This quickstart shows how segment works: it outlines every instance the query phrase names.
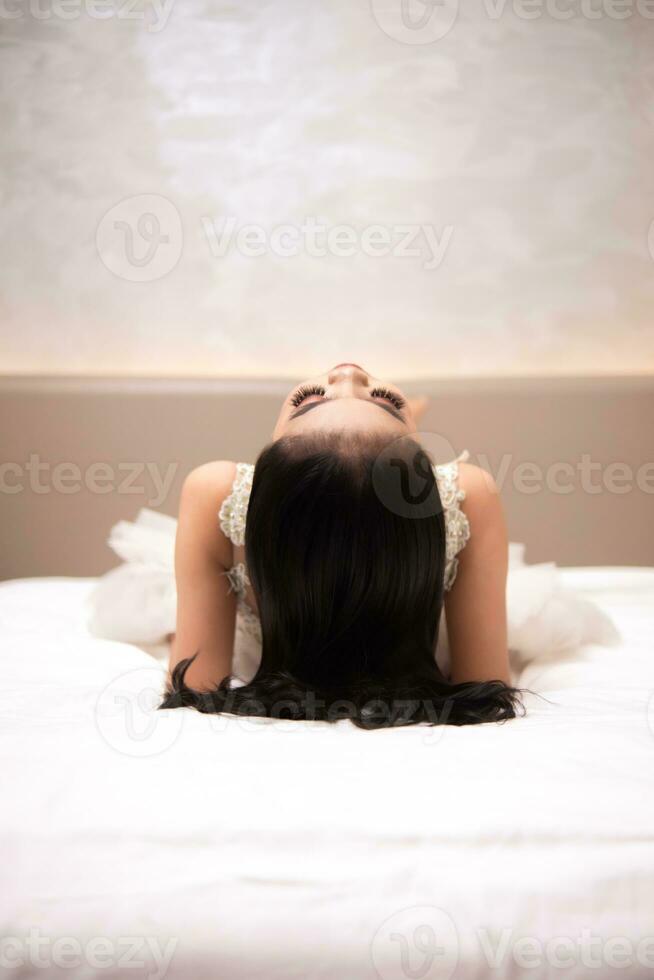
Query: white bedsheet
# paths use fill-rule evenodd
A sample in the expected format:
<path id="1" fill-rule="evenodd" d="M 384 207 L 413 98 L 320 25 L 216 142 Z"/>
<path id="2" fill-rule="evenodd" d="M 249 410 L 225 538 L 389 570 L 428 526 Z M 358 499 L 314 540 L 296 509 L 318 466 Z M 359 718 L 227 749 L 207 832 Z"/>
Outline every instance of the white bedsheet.
<path id="1" fill-rule="evenodd" d="M 654 569 L 577 569 L 564 571 L 566 583 L 588 594 L 612 615 L 623 637 L 617 648 L 586 647 L 562 662 L 530 664 L 519 680 L 544 696 L 527 695 L 527 716 L 504 725 L 359 731 L 346 721 L 333 725 L 204 716 L 188 710 L 154 711 L 164 667 L 140 648 L 93 638 L 86 631 L 84 601 L 95 579 L 38 579 L 1 583 L 0 763 L 4 787 L 0 812 L 2 977 L 167 977 L 171 980 L 231 980 L 287 977 L 347 980 L 548 977 L 654 977 Z"/>

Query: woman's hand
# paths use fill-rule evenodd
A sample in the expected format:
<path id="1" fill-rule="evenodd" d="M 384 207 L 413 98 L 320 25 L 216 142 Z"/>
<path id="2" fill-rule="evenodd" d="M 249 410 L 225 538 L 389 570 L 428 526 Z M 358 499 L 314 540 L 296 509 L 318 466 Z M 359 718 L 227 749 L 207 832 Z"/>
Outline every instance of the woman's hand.
<path id="1" fill-rule="evenodd" d="M 424 415 L 429 405 L 430 399 L 426 396 L 419 396 L 407 399 L 409 407 L 417 424 L 419 423 Z"/>

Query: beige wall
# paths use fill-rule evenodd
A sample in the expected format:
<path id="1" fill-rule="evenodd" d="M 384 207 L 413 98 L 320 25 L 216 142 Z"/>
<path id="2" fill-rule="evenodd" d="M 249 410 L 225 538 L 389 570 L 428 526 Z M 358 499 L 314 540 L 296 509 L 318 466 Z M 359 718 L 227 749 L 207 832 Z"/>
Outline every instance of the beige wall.
<path id="1" fill-rule="evenodd" d="M 212 458 L 252 461 L 268 439 L 282 393 L 288 390 L 287 381 L 241 382 L 0 379 L 0 444 L 4 452 L 0 469 L 0 578 L 37 575 L 92 575 L 119 562 L 104 544 L 111 525 L 120 518 L 132 519 L 143 505 L 175 515 L 181 483 L 189 469 Z M 526 543 L 529 562 L 553 560 L 561 564 L 654 564 L 654 379 L 539 379 L 506 381 L 432 380 L 412 387 L 432 397 L 421 438 L 442 462 L 467 447 L 474 461 L 491 471 L 500 487 L 512 540 Z"/>
<path id="2" fill-rule="evenodd" d="M 0 169 L 0 370 L 10 373 L 255 376 L 311 374 L 338 360 L 357 359 L 377 375 L 407 376 L 643 373 L 654 370 L 654 267 L 647 238 L 654 213 L 653 21 L 647 1 L 553 0 L 449 0 L 422 29 L 401 27 L 399 0 L 166 1 L 159 11 L 147 0 L 133 7 L 116 0 L 106 20 L 94 19 L 89 0 L 66 0 L 66 19 L 25 0 L 7 0 L 0 26 L 3 34 Z M 312 216 L 328 230 L 342 223 L 355 229 L 354 256 L 339 255 L 337 244 L 325 255 L 278 255 L 270 244 L 256 257 L 230 246 L 224 256 L 213 255 L 206 226 L 257 224 L 266 237 L 286 223 L 297 229 Z M 400 225 L 429 228 L 442 253 L 435 258 L 422 230 L 412 245 L 418 254 L 373 257 L 364 237 L 376 225 L 398 245 Z M 416 22 L 430 7 L 410 0 Z"/>

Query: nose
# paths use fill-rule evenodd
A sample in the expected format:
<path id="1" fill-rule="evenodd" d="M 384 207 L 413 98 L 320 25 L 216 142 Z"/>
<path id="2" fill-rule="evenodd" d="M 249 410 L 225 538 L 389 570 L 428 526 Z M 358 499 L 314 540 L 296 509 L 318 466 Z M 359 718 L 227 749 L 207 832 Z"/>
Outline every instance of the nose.
<path id="1" fill-rule="evenodd" d="M 328 379 L 329 384 L 335 384 L 341 381 L 348 381 L 352 383 L 366 385 L 368 384 L 368 375 L 366 371 L 358 365 L 350 362 L 337 365 L 329 372 Z"/>

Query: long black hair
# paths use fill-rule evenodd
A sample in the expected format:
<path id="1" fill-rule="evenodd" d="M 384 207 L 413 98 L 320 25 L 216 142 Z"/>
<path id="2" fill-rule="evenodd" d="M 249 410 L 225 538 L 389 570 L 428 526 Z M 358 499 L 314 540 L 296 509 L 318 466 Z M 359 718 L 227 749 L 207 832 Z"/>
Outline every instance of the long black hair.
<path id="1" fill-rule="evenodd" d="M 431 461 L 419 443 L 407 437 L 391 442 L 387 438 L 332 432 L 282 438 L 268 445 L 256 460 L 246 519 L 245 544 L 246 565 L 259 612 L 262 635 L 261 663 L 251 682 L 234 688 L 228 676 L 211 692 L 197 692 L 185 685 L 184 676 L 194 657 L 177 664 L 162 707 L 192 706 L 205 712 L 334 721 L 347 717 L 359 727 L 373 728 L 420 723 L 464 725 L 514 718 L 520 705 L 519 692 L 501 681 L 449 684 L 434 660 L 443 601 L 446 542 L 444 514 Z"/>

